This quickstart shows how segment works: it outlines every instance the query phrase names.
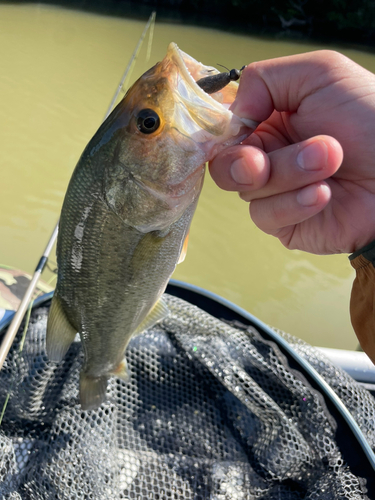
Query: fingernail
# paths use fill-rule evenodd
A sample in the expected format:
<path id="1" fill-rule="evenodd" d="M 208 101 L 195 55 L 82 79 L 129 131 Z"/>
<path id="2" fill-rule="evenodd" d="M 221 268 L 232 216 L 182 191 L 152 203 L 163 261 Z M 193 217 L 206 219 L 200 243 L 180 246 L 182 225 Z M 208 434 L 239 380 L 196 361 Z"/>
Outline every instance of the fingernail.
<path id="1" fill-rule="evenodd" d="M 232 104 L 229 109 L 230 109 L 230 112 L 231 110 L 233 114 L 237 114 L 239 112 L 239 108 L 240 108 L 239 104 L 237 100 L 235 100 Z"/>
<path id="2" fill-rule="evenodd" d="M 232 178 L 236 183 L 241 184 L 252 184 L 253 179 L 251 173 L 247 167 L 247 166 L 244 160 L 240 158 L 234 161 L 231 166 L 230 171 Z"/>
<path id="3" fill-rule="evenodd" d="M 241 106 L 235 101 L 230 108 L 230 110 L 235 116 L 241 120 L 243 124 L 249 128 L 254 130 L 258 127 L 259 123 L 259 122 L 247 117 L 243 116 L 241 116 L 242 114 L 240 108 Z"/>
<path id="4" fill-rule="evenodd" d="M 306 146 L 301 150 L 297 156 L 297 163 L 299 167 L 305 170 L 309 171 L 313 171 L 323 169 L 326 165 L 328 157 L 328 150 L 326 145 L 323 141 L 319 140 Z"/>
<path id="5" fill-rule="evenodd" d="M 316 204 L 318 200 L 318 190 L 316 186 L 315 185 L 311 185 L 306 187 L 299 191 L 297 195 L 297 200 L 300 205 L 308 207 Z"/>

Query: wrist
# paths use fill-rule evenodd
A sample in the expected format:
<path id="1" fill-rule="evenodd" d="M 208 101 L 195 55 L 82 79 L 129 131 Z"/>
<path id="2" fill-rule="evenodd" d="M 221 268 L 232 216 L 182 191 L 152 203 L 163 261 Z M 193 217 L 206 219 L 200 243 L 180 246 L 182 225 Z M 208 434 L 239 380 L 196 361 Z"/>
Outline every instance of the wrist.
<path id="1" fill-rule="evenodd" d="M 368 260 L 375 263 L 375 240 L 374 240 L 369 243 L 361 248 L 352 253 L 349 257 L 349 260 L 352 261 L 360 255 L 362 255 Z"/>

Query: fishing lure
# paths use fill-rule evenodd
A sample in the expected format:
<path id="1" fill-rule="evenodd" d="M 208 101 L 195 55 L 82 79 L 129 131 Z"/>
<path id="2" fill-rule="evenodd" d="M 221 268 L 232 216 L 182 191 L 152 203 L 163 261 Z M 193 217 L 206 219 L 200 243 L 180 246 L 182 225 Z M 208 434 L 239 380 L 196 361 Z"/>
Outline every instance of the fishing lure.
<path id="1" fill-rule="evenodd" d="M 236 81 L 240 79 L 241 73 L 245 67 L 244 65 L 240 70 L 236 69 L 229 70 L 227 67 L 228 72 L 224 72 L 210 76 L 202 78 L 196 82 L 206 93 L 211 94 L 219 91 L 226 86 L 232 81 Z"/>

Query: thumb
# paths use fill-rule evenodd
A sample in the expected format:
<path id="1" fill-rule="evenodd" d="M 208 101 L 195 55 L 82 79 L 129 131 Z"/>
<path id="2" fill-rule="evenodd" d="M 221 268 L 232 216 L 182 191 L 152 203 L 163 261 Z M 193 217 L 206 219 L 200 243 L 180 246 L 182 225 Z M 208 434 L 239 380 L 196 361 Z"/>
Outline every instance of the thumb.
<path id="1" fill-rule="evenodd" d="M 343 55 L 333 51 L 324 50 L 273 59 L 252 63 L 245 67 L 242 73 L 236 98 L 230 110 L 237 116 L 260 122 L 266 120 L 274 110 L 281 112 L 296 112 L 305 98 L 341 79 L 348 66 L 354 63 Z"/>

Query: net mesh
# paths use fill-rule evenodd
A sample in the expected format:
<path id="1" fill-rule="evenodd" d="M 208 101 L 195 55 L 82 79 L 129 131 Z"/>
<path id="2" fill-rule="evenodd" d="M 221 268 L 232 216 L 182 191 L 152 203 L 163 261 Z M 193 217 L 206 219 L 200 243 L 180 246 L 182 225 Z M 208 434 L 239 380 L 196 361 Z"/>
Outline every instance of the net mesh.
<path id="1" fill-rule="evenodd" d="M 125 499 L 299 500 L 370 499 L 368 481 L 349 466 L 337 443 L 338 425 L 320 393 L 313 388 L 299 371 L 293 368 L 275 344 L 264 339 L 254 328 L 223 322 L 180 299 L 166 295 L 171 314 L 160 324 L 132 339 L 127 351 L 130 382 L 110 379 L 107 400 L 98 410 L 82 412 L 78 399 L 78 380 L 83 359 L 79 341 L 74 342 L 62 363 L 49 363 L 45 353 L 45 334 L 48 305 L 33 310 L 22 354 L 18 353 L 22 327 L 0 375 L 0 403 L 11 393 L 0 431 L 0 494 L 3 499 Z M 355 418 L 373 448 L 375 444 L 375 400 L 369 393 L 309 345 L 280 332 L 315 367 L 343 400 Z"/>

